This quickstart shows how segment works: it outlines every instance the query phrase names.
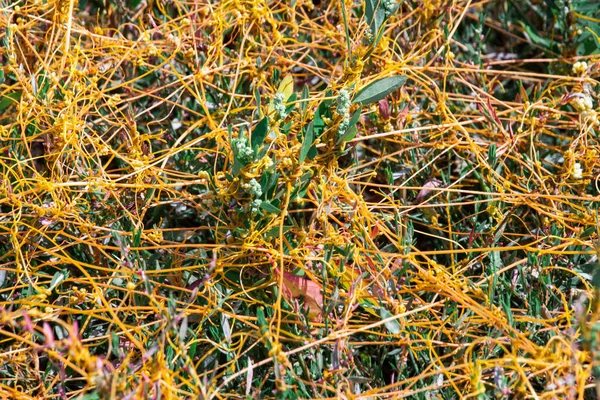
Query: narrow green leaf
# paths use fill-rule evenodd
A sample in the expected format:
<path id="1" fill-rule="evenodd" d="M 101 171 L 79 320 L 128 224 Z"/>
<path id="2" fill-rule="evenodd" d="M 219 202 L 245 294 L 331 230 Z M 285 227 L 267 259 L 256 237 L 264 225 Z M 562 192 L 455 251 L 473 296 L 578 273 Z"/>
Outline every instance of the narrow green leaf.
<path id="1" fill-rule="evenodd" d="M 365 59 L 368 59 L 376 48 L 381 40 L 382 36 L 383 38 L 384 29 L 379 29 L 379 31 L 380 32 L 376 33 L 375 38 L 373 41 L 370 46 L 370 50 L 368 52 L 365 57 Z"/>
<path id="2" fill-rule="evenodd" d="M 314 130 L 315 138 L 317 138 L 322 134 L 326 127 L 325 121 L 324 121 L 323 117 L 331 118 L 331 114 L 329 109 L 331 105 L 332 101 L 328 99 L 321 101 L 315 113 L 314 118 Z M 332 91 L 328 90 L 325 95 L 325 97 L 332 97 Z"/>
<path id="3" fill-rule="evenodd" d="M 309 160 L 312 160 L 318 155 L 316 146 L 311 146 L 309 151 L 307 157 Z"/>
<path id="4" fill-rule="evenodd" d="M 281 210 L 269 202 L 267 201 L 263 201 L 261 204 L 261 208 L 270 213 L 277 213 L 277 214 L 281 213 Z"/>
<path id="5" fill-rule="evenodd" d="M 306 110 L 307 108 L 309 95 L 310 95 L 308 86 L 305 84 L 303 88 L 302 93 L 300 106 L 301 114 L 304 116 L 306 114 Z"/>
<path id="6" fill-rule="evenodd" d="M 120 347 L 120 338 L 113 332 L 111 332 L 111 340 L 112 346 L 111 350 L 113 354 L 117 357 L 121 357 L 122 351 Z"/>
<path id="7" fill-rule="evenodd" d="M 260 118 L 262 116 L 261 105 L 261 97 L 260 92 L 257 87 L 254 90 L 254 96 L 257 107 L 257 113 Z"/>
<path id="8" fill-rule="evenodd" d="M 264 117 L 256 126 L 252 132 L 251 145 L 253 150 L 255 151 L 263 144 L 267 134 L 269 126 L 268 123 L 268 118 Z"/>
<path id="9" fill-rule="evenodd" d="M 313 123 L 312 120 L 309 124 L 305 135 L 303 141 L 299 157 L 299 162 L 300 164 L 304 162 L 314 141 L 314 134 Z"/>
<path id="10" fill-rule="evenodd" d="M 14 103 L 18 101 L 21 97 L 22 91 L 15 91 L 17 92 L 10 93 L 2 98 L 0 101 L 0 111 L 2 111 L 6 109 Z"/>
<path id="11" fill-rule="evenodd" d="M 362 103 L 366 105 L 377 102 L 385 98 L 385 97 L 399 88 L 406 82 L 407 78 L 404 76 L 395 76 L 381 79 L 370 84 L 361 90 L 355 97 L 352 102 L 355 103 Z"/>
<path id="12" fill-rule="evenodd" d="M 552 10 L 553 11 L 558 11 L 559 9 L 559 8 L 555 0 L 548 0 L 547 2 Z"/>
<path id="13" fill-rule="evenodd" d="M 592 285 L 598 290 L 600 290 L 600 269 L 597 269 L 594 273 L 592 280 Z"/>
<path id="14" fill-rule="evenodd" d="M 85 400 L 100 400 L 101 398 L 99 394 L 94 393 L 92 394 L 87 394 L 85 395 L 80 399 Z M 47 371 L 51 371 L 53 370 L 49 368 Z"/>
<path id="15" fill-rule="evenodd" d="M 383 0 L 366 0 L 365 5 L 365 13 L 366 21 L 369 25 L 372 33 L 375 37 L 378 34 L 380 29 L 383 24 L 385 17 L 385 11 L 382 4 L 381 4 Z"/>
<path id="16" fill-rule="evenodd" d="M 365 9 L 364 14 L 367 24 L 371 24 L 370 23 L 373 18 L 373 16 L 375 8 L 373 4 L 373 0 L 366 0 L 365 3 Z"/>
<path id="17" fill-rule="evenodd" d="M 397 320 L 391 320 L 384 323 L 389 332 L 393 334 L 397 334 L 401 332 L 401 328 Z M 382 320 L 384 320 L 393 316 L 388 310 L 382 307 L 379 309 Z"/>
<path id="18" fill-rule="evenodd" d="M 489 253 L 490 267 L 491 271 L 489 272 L 494 272 L 498 271 L 501 267 L 501 261 L 500 252 L 496 251 L 493 251 Z"/>
<path id="19" fill-rule="evenodd" d="M 350 119 L 349 122 L 348 129 L 355 126 L 358 122 L 360 118 L 362 110 L 360 106 L 354 113 Z"/>
<path id="20" fill-rule="evenodd" d="M 535 32 L 534 32 L 532 28 L 521 21 L 519 21 L 522 27 L 529 38 L 533 43 L 550 50 L 552 46 L 552 42 L 548 39 L 544 38 L 540 36 Z"/>
<path id="21" fill-rule="evenodd" d="M 348 126 L 346 130 L 337 141 L 336 145 L 352 140 L 356 135 L 358 131 L 357 130 L 356 125 L 361 116 L 362 108 L 363 107 L 359 106 L 350 119 Z"/>
<path id="22" fill-rule="evenodd" d="M 290 114 L 294 109 L 296 107 L 297 103 L 293 103 L 297 101 L 297 95 L 296 93 L 292 93 L 286 102 L 286 114 Z"/>
<path id="23" fill-rule="evenodd" d="M 491 144 L 488 149 L 488 160 L 493 170 L 495 168 L 497 160 L 496 149 L 496 144 L 494 143 L 495 144 Z"/>
<path id="24" fill-rule="evenodd" d="M 69 276 L 69 271 L 68 269 L 64 269 L 60 271 L 55 273 L 49 287 L 50 292 L 51 291 L 55 289 L 55 288 Z"/>
<path id="25" fill-rule="evenodd" d="M 50 79 L 44 75 L 43 75 L 39 77 L 38 82 L 38 87 L 37 98 L 41 99 L 45 99 L 48 92 L 50 88 Z"/>
<path id="26" fill-rule="evenodd" d="M 343 18 L 344 27 L 348 53 L 349 55 L 351 52 L 351 40 L 350 38 L 348 25 L 347 18 L 347 13 L 344 1 L 341 1 L 342 14 Z"/>
<path id="27" fill-rule="evenodd" d="M 280 227 L 278 226 L 276 226 L 267 231 L 266 235 L 269 237 L 279 237 L 280 233 Z M 291 225 L 284 225 L 283 228 L 283 232 L 284 234 L 294 227 Z"/>
<path id="28" fill-rule="evenodd" d="M 261 331 L 263 334 L 267 332 L 267 322 L 265 316 L 264 311 L 262 307 L 259 307 L 256 313 L 258 326 L 260 327 Z"/>
<path id="29" fill-rule="evenodd" d="M 233 176 L 237 177 L 238 176 L 240 171 L 244 165 L 243 164 L 235 154 L 234 155 L 234 163 L 232 167 L 232 171 Z"/>
<path id="30" fill-rule="evenodd" d="M 340 144 L 351 140 L 356 136 L 357 132 L 358 132 L 356 127 L 354 126 L 349 128 L 348 128 L 344 134 L 339 138 L 336 144 Z"/>
<path id="31" fill-rule="evenodd" d="M 188 356 L 193 359 L 196 354 L 197 342 L 199 341 L 195 340 L 193 340 L 188 343 L 190 343 L 188 351 Z"/>
<path id="32" fill-rule="evenodd" d="M 128 1 L 128 5 L 130 9 L 130 10 L 134 10 L 141 2 L 141 0 L 130 0 Z"/>
<path id="33" fill-rule="evenodd" d="M 508 322 L 510 326 L 514 326 L 514 320 L 511 307 L 510 306 L 510 296 L 506 294 L 501 301 L 502 307 L 507 317 Z"/>
<path id="34" fill-rule="evenodd" d="M 132 233 L 133 245 L 135 247 L 139 247 L 141 244 L 141 242 L 142 228 L 136 229 L 134 228 Z"/>

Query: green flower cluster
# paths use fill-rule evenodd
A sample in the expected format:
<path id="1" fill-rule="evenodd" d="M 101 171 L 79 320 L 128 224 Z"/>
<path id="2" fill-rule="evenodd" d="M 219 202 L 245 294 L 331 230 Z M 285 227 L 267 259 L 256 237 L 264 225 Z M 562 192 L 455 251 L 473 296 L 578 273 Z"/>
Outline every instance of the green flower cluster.
<path id="1" fill-rule="evenodd" d="M 252 201 L 250 206 L 252 214 L 253 213 L 258 213 L 259 210 L 261 206 L 262 202 L 260 199 L 256 199 Z"/>
<path id="2" fill-rule="evenodd" d="M 274 98 L 274 108 L 277 114 L 278 118 L 282 120 L 283 119 L 287 116 L 285 103 L 284 105 L 285 95 L 282 93 L 277 93 Z"/>
<path id="3" fill-rule="evenodd" d="M 247 164 L 254 160 L 254 152 L 248 143 L 248 140 L 243 135 L 238 138 L 232 140 L 232 145 L 234 153 L 235 153 L 240 161 Z"/>
<path id="4" fill-rule="evenodd" d="M 252 178 L 248 183 L 244 183 L 242 186 L 247 192 L 249 194 L 256 197 L 260 197 L 262 194 L 262 190 L 261 185 L 255 180 L 257 179 Z"/>
<path id="5" fill-rule="evenodd" d="M 252 178 L 249 182 L 242 184 L 242 188 L 250 195 L 255 198 L 250 202 L 250 209 L 252 213 L 257 213 L 259 210 L 262 202 L 259 198 L 263 194 L 261 184 L 255 180 L 257 179 Z"/>
<path id="6" fill-rule="evenodd" d="M 396 10 L 397 5 L 396 0 L 383 0 L 382 2 L 383 8 L 385 11 L 385 18 L 389 18 Z"/>
<path id="7" fill-rule="evenodd" d="M 341 121 L 338 128 L 338 135 L 344 134 L 347 129 L 349 125 L 349 109 L 351 104 L 349 92 L 345 89 L 341 89 L 338 96 L 337 101 L 337 113 L 343 117 L 342 123 Z"/>

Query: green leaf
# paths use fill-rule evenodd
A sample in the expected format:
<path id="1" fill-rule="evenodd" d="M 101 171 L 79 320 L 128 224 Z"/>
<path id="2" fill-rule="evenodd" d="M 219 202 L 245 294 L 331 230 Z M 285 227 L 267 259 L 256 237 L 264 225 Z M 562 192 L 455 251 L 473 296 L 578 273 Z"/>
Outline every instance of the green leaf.
<path id="1" fill-rule="evenodd" d="M 348 128 L 344 134 L 339 138 L 336 144 L 340 144 L 351 140 L 356 136 L 357 132 L 357 128 L 355 126 Z"/>
<path id="2" fill-rule="evenodd" d="M 493 251 L 489 253 L 490 267 L 492 273 L 498 271 L 501 267 L 501 261 L 500 252 L 496 251 Z"/>
<path id="3" fill-rule="evenodd" d="M 280 233 L 280 228 L 279 226 L 275 226 L 267 231 L 266 235 L 269 237 L 271 237 L 276 238 L 274 237 L 279 237 Z M 283 228 L 283 232 L 284 234 L 294 227 L 291 225 L 284 225 Z"/>
<path id="4" fill-rule="evenodd" d="M 267 198 L 273 198 L 273 193 L 277 188 L 277 184 L 279 181 L 280 174 L 275 171 L 269 171 L 268 173 L 264 173 L 262 177 L 260 182 L 263 195 Z"/>
<path id="5" fill-rule="evenodd" d="M 344 1 L 342 1 L 341 4 L 344 27 L 344 30 L 346 39 L 348 54 L 352 53 L 351 52 L 351 41 L 350 37 L 349 32 L 347 17 L 347 13 Z"/>
<path id="6" fill-rule="evenodd" d="M 575 268 L 575 271 L 579 272 L 583 272 L 589 274 L 596 270 L 596 271 L 600 270 L 600 263 L 596 262 L 591 262 L 593 263 L 587 263 L 579 266 Z"/>
<path id="7" fill-rule="evenodd" d="M 134 228 L 132 232 L 132 243 L 134 247 L 139 247 L 141 244 L 141 242 L 142 228 L 136 229 Z"/>
<path id="8" fill-rule="evenodd" d="M 317 150 L 316 146 L 312 146 L 309 151 L 307 157 L 307 158 L 311 160 L 315 158 L 317 155 Z"/>
<path id="9" fill-rule="evenodd" d="M 380 29 L 379 32 L 380 33 L 377 33 L 373 42 L 370 46 L 370 49 L 365 57 L 365 59 L 368 59 L 377 47 L 382 38 L 384 33 L 384 29 Z"/>
<path id="10" fill-rule="evenodd" d="M 41 75 L 38 79 L 38 84 L 37 82 L 38 89 L 36 97 L 40 99 L 45 99 L 48 92 L 50 88 L 50 79 L 44 75 Z"/>
<path id="11" fill-rule="evenodd" d="M 14 92 L 9 94 L 3 97 L 0 101 L 0 111 L 2 111 L 6 109 L 14 103 L 15 103 L 20 99 L 22 92 L 23 91 L 16 91 Z"/>
<path id="12" fill-rule="evenodd" d="M 261 106 L 261 97 L 260 92 L 257 87 L 254 90 L 254 95 L 255 101 L 257 105 L 257 112 L 260 118 L 261 115 L 262 117 Z"/>
<path id="13" fill-rule="evenodd" d="M 197 342 L 199 341 L 195 340 L 193 340 L 188 343 L 190 343 L 188 351 L 188 356 L 193 359 L 196 354 Z"/>
<path id="14" fill-rule="evenodd" d="M 267 323 L 264 312 L 262 307 L 259 307 L 256 313 L 258 326 L 260 327 L 261 331 L 263 334 L 267 332 L 268 331 L 267 327 Z"/>
<path id="15" fill-rule="evenodd" d="M 80 398 L 83 400 L 100 400 L 101 398 L 99 394 L 93 393 L 91 394 L 82 395 L 84 396 Z M 51 369 L 48 369 L 48 371 L 51 371 Z"/>
<path id="16" fill-rule="evenodd" d="M 496 148 L 496 144 L 494 143 L 490 145 L 488 149 L 488 160 L 493 170 L 495 168 L 497 161 Z"/>
<path id="17" fill-rule="evenodd" d="M 324 122 L 323 117 L 330 118 L 331 114 L 329 109 L 331 105 L 332 101 L 330 99 L 326 99 L 321 102 L 318 107 L 315 113 L 314 118 L 314 125 L 313 123 L 315 138 L 317 138 L 322 134 L 326 127 L 325 120 Z M 332 96 L 332 91 L 328 90 L 325 95 L 327 98 Z"/>
<path id="18" fill-rule="evenodd" d="M 306 111 L 308 103 L 309 93 L 309 89 L 307 85 L 305 84 L 302 91 L 302 98 L 301 96 L 302 103 L 301 101 L 300 106 L 301 114 L 304 116 L 306 113 Z"/>
<path id="19" fill-rule="evenodd" d="M 55 288 L 69 276 L 69 270 L 67 269 L 63 269 L 60 271 L 55 273 L 49 287 L 50 292 L 51 291 Z"/>
<path id="20" fill-rule="evenodd" d="M 263 144 L 267 134 L 269 126 L 268 123 L 268 118 L 264 117 L 255 127 L 252 133 L 251 143 L 252 149 L 256 152 L 259 147 Z"/>
<path id="21" fill-rule="evenodd" d="M 111 332 L 111 340 L 112 346 L 111 350 L 113 354 L 117 357 L 121 357 L 122 351 L 120 347 L 120 338 L 113 332 Z"/>
<path id="22" fill-rule="evenodd" d="M 540 36 L 535 32 L 533 30 L 531 27 L 525 24 L 521 21 L 519 21 L 519 22 L 527 35 L 531 40 L 534 44 L 538 45 L 546 49 L 550 50 L 552 46 L 552 42 L 548 39 L 544 38 Z"/>
<path id="23" fill-rule="evenodd" d="M 504 295 L 501 301 L 502 307 L 507 317 L 508 322 L 510 326 L 514 326 L 514 320 L 511 307 L 510 304 L 510 295 Z"/>
<path id="24" fill-rule="evenodd" d="M 281 210 L 269 202 L 267 201 L 263 201 L 261 204 L 261 208 L 270 213 L 277 213 L 277 214 L 281 213 Z"/>
<path id="25" fill-rule="evenodd" d="M 391 320 L 384 323 L 389 332 L 393 334 L 397 334 L 401 332 L 401 328 L 397 320 Z M 382 307 L 379 309 L 382 320 L 384 320 L 393 316 L 388 310 Z"/>
<path id="26" fill-rule="evenodd" d="M 357 132 L 356 124 L 360 118 L 362 110 L 362 107 L 359 107 L 354 113 L 350 119 L 348 126 L 346 130 L 337 141 L 336 144 L 338 145 L 344 142 L 350 141 L 356 136 Z"/>
<path id="27" fill-rule="evenodd" d="M 547 0 L 547 2 L 552 10 L 553 11 L 558 11 L 559 9 L 559 8 L 555 0 Z"/>
<path id="28" fill-rule="evenodd" d="M 598 290 L 600 290 L 600 269 L 597 269 L 594 273 L 592 280 L 592 285 Z"/>
<path id="29" fill-rule="evenodd" d="M 365 13 L 366 21 L 369 25 L 371 29 L 373 35 L 377 35 L 380 29 L 383 24 L 385 17 L 385 11 L 382 5 L 382 0 L 366 0 L 365 5 Z"/>
<path id="30" fill-rule="evenodd" d="M 357 93 L 352 102 L 355 103 L 362 103 L 365 105 L 371 104 L 383 99 L 388 95 L 398 89 L 406 82 L 407 78 L 404 76 L 395 76 L 381 79 L 370 84 Z"/>
<path id="31" fill-rule="evenodd" d="M 141 0 L 129 0 L 128 3 L 128 7 L 131 9 L 129 10 L 134 10 L 141 2 Z"/>
<path id="32" fill-rule="evenodd" d="M 232 171 L 233 176 L 237 177 L 238 176 L 240 171 L 244 165 L 234 153 L 234 163 L 232 167 Z"/>
<path id="33" fill-rule="evenodd" d="M 309 124 L 305 135 L 303 141 L 299 157 L 299 162 L 300 164 L 304 162 L 314 141 L 314 134 L 313 123 L 312 120 Z"/>
<path id="34" fill-rule="evenodd" d="M 286 114 L 290 114 L 294 109 L 296 107 L 297 103 L 293 103 L 297 101 L 297 95 L 296 93 L 292 93 L 286 102 L 287 106 L 286 107 Z M 293 104 L 288 104 L 291 103 Z"/>
<path id="35" fill-rule="evenodd" d="M 350 119 L 349 122 L 348 129 L 349 129 L 355 126 L 358 122 L 360 118 L 362 110 L 360 106 L 354 113 Z"/>

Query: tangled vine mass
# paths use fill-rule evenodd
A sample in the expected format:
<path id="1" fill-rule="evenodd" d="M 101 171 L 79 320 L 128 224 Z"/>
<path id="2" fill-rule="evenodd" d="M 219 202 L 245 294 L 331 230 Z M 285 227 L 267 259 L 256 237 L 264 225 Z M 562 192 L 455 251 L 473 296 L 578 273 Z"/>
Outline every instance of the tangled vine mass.
<path id="1" fill-rule="evenodd" d="M 0 397 L 18 399 L 214 399 L 237 398 L 445 399 L 472 398 L 593 399 L 600 374 L 599 153 L 600 12 L 593 1 L 559 0 L 339 0 L 0 0 Z"/>

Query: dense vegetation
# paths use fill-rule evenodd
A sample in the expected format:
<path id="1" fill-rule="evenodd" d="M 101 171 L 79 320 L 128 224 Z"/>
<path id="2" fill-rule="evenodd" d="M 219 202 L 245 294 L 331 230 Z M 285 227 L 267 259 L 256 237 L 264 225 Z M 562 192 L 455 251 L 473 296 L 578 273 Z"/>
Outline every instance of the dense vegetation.
<path id="1" fill-rule="evenodd" d="M 599 132 L 600 11 L 594 1 L 558 0 L 380 0 L 223 0 L 0 0 L 0 391 L 2 398 L 114 399 L 311 398 L 596 398 L 595 377 L 600 376 L 599 260 Z"/>

